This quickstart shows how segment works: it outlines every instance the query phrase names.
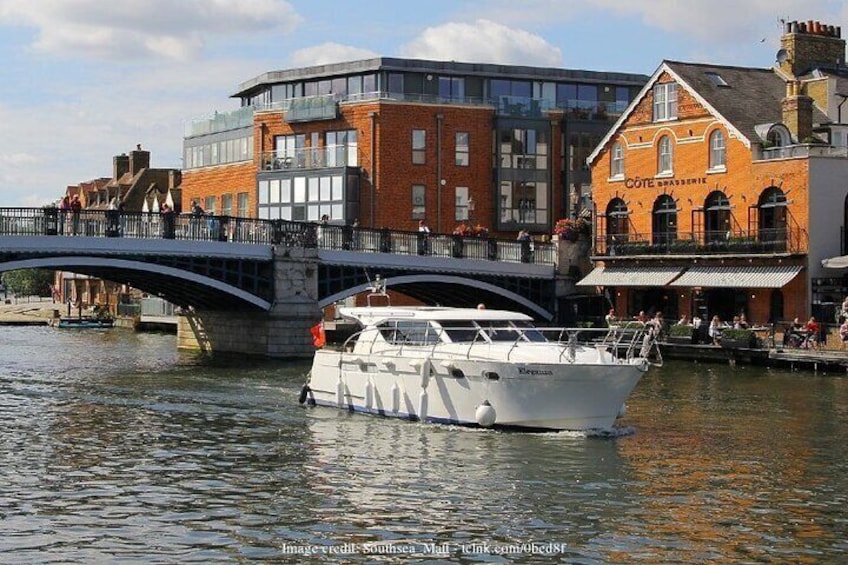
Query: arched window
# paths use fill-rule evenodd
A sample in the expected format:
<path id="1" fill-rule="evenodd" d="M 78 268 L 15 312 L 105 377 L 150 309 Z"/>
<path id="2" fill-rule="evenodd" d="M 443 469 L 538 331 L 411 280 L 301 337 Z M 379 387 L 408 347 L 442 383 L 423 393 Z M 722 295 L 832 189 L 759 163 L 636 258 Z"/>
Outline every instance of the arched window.
<path id="1" fill-rule="evenodd" d="M 767 136 L 767 144 L 771 147 L 781 147 L 785 146 L 789 144 L 782 130 L 778 128 L 773 128 L 775 129 L 770 130 Z"/>
<path id="2" fill-rule="evenodd" d="M 620 198 L 614 198 L 609 203 L 606 210 L 606 222 L 607 246 L 613 246 L 627 241 L 629 233 L 629 212 L 626 203 Z"/>
<path id="3" fill-rule="evenodd" d="M 773 186 L 764 190 L 758 201 L 758 234 L 761 242 L 770 242 L 773 251 L 785 251 L 787 235 L 787 202 L 785 193 L 778 187 Z"/>
<path id="4" fill-rule="evenodd" d="M 610 157 L 611 161 L 611 177 L 615 178 L 624 176 L 624 150 L 621 142 L 617 142 L 613 144 Z"/>
<path id="5" fill-rule="evenodd" d="M 654 245 L 665 245 L 677 240 L 677 205 L 674 199 L 668 194 L 663 194 L 658 197 L 654 204 L 652 215 L 652 241 Z"/>
<path id="6" fill-rule="evenodd" d="M 723 192 L 719 191 L 714 191 L 707 196 L 704 209 L 705 215 L 705 231 L 704 238 L 707 243 L 728 240 L 731 234 L 731 209 L 729 200 Z"/>
<path id="7" fill-rule="evenodd" d="M 726 154 L 725 137 L 723 131 L 719 129 L 715 129 L 710 135 L 709 140 L 710 149 L 709 160 L 709 169 L 723 169 L 726 165 Z"/>
<path id="8" fill-rule="evenodd" d="M 664 136 L 659 140 L 658 149 L 658 174 L 669 174 L 673 172 L 673 147 L 669 136 Z"/>

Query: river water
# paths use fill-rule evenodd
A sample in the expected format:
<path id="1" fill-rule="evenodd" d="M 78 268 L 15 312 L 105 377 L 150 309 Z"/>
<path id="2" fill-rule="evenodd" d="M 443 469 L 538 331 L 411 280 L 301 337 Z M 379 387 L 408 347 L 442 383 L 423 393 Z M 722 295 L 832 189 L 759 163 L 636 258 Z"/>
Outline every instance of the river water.
<path id="1" fill-rule="evenodd" d="M 0 327 L 0 563 L 290 563 L 327 561 L 353 563 L 609 563 L 843 563 L 848 549 L 848 458 L 848 377 L 673 361 L 647 375 L 636 388 L 617 432 L 605 437 L 571 433 L 527 434 L 459 429 L 350 414 L 333 409 L 302 407 L 297 401 L 308 362 L 215 362 L 176 351 L 174 335 L 135 334 L 127 330 L 87 331 Z"/>

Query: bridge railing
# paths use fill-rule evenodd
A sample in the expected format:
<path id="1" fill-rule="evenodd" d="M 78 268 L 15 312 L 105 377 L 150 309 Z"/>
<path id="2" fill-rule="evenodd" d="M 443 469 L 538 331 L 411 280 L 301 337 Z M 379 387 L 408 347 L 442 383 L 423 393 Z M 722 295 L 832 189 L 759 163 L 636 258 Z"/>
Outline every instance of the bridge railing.
<path id="1" fill-rule="evenodd" d="M 140 212 L 120 212 L 116 210 L 82 210 L 78 212 L 49 207 L 45 208 L 0 208 L 0 235 L 37 236 L 80 236 L 234 242 L 250 244 L 313 247 L 325 249 L 523 263 L 555 265 L 556 249 L 554 244 L 516 241 L 493 238 L 363 228 L 344 225 L 257 219 L 227 216 Z"/>

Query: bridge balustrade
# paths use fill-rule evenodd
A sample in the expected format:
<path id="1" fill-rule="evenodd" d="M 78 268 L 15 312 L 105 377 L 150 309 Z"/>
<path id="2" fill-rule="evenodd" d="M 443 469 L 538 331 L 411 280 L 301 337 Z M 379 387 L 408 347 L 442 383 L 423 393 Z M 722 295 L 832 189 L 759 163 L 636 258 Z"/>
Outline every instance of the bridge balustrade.
<path id="1" fill-rule="evenodd" d="M 0 236 L 73 236 L 213 241 L 265 245 L 299 246 L 333 250 L 380 253 L 551 265 L 556 263 L 556 246 L 549 243 L 523 242 L 485 237 L 464 236 L 354 227 L 347 225 L 257 219 L 217 215 L 167 214 L 152 212 L 126 212 L 85 209 L 76 213 L 52 207 L 42 208 L 0 208 Z"/>

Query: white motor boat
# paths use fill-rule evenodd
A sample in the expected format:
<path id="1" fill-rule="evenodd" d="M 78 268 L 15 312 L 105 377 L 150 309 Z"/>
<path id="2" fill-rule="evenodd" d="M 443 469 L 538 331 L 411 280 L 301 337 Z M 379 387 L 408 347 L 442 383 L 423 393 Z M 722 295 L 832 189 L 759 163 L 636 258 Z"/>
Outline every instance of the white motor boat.
<path id="1" fill-rule="evenodd" d="M 467 308 L 370 306 L 339 309 L 342 316 L 358 321 L 364 328 L 350 337 L 339 350 L 326 348 L 316 351 L 312 369 L 300 396 L 301 403 L 336 407 L 347 410 L 420 421 L 476 426 L 548 430 L 607 430 L 612 427 L 626 399 L 650 365 L 661 363 L 653 326 L 633 323 L 625 327 L 597 330 L 582 328 L 543 329 L 535 327 L 530 316 L 512 311 Z"/>

